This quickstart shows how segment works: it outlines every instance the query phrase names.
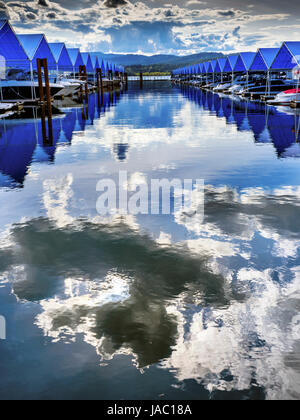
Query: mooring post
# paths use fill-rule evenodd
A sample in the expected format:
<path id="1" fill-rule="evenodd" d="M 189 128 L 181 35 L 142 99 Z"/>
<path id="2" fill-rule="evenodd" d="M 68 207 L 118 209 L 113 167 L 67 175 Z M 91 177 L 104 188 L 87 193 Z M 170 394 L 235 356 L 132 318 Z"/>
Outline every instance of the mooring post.
<path id="1" fill-rule="evenodd" d="M 44 101 L 44 89 L 43 85 L 42 68 L 42 61 L 41 59 L 37 59 L 37 68 L 38 76 L 39 90 L 40 100 L 42 104 Z"/>
<path id="2" fill-rule="evenodd" d="M 103 97 L 103 90 L 104 92 L 103 85 L 103 77 L 102 70 L 100 67 L 99 71 L 100 69 L 100 80 L 101 94 Z"/>
<path id="3" fill-rule="evenodd" d="M 110 72 L 111 78 L 111 88 L 113 91 L 114 87 L 114 77 L 112 69 Z"/>
<path id="4" fill-rule="evenodd" d="M 52 118 L 52 109 L 51 94 L 50 89 L 49 76 L 47 59 L 43 59 L 44 74 L 45 82 L 46 97 L 48 113 L 48 117 Z"/>
<path id="5" fill-rule="evenodd" d="M 96 70 L 96 76 L 97 88 L 97 92 L 100 92 L 100 70 L 98 67 Z"/>
<path id="6" fill-rule="evenodd" d="M 128 73 L 125 72 L 124 76 L 125 80 L 125 90 L 128 90 Z"/>
<path id="7" fill-rule="evenodd" d="M 87 72 L 85 64 L 83 67 L 83 72 L 85 83 L 85 89 L 86 101 L 88 101 L 89 91 L 88 87 L 88 83 Z"/>
<path id="8" fill-rule="evenodd" d="M 143 85 L 143 73 L 140 73 L 140 86 L 142 89 Z"/>
<path id="9" fill-rule="evenodd" d="M 80 80 L 84 82 L 85 86 L 85 95 L 86 101 L 88 101 L 88 97 L 89 93 L 88 88 L 87 74 L 86 67 L 87 66 L 83 65 L 79 67 L 79 70 Z M 80 91 L 81 95 L 83 95 L 83 90 L 82 85 Z"/>

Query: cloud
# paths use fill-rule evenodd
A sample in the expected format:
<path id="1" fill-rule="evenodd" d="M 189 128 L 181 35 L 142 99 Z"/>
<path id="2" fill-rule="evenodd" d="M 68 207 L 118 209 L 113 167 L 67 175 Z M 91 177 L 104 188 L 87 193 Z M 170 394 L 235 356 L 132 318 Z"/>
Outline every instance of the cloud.
<path id="1" fill-rule="evenodd" d="M 254 2 L 255 8 L 243 7 L 235 0 L 228 0 L 227 8 L 222 7 L 221 0 L 213 0 L 209 5 L 205 2 L 199 1 L 191 1 L 184 4 L 180 0 L 167 4 L 159 0 L 154 0 L 150 2 L 135 0 L 83 0 L 79 2 L 72 0 L 25 0 L 21 2 L 9 1 L 5 3 L 0 0 L 0 13 L 4 16 L 10 15 L 11 21 L 18 31 L 37 32 L 45 32 L 50 41 L 63 41 L 72 46 L 82 46 L 82 48 L 100 48 L 104 52 L 132 52 L 141 51 L 147 54 L 156 53 L 173 53 L 180 55 L 205 51 L 222 51 L 231 52 L 245 50 L 258 46 L 274 46 L 291 37 L 288 26 L 298 24 L 299 12 L 290 17 L 288 8 L 283 12 L 279 3 L 275 2 L 270 10 Z M 286 28 L 282 31 L 278 32 L 264 30 L 267 26 L 278 25 L 279 19 Z M 299 39 L 300 34 L 299 30 L 294 25 L 293 38 Z M 258 41 L 257 45 L 249 40 L 250 34 L 255 34 Z M 239 26 L 240 30 L 232 30 Z M 154 40 L 151 44 L 148 39 Z"/>
<path id="2" fill-rule="evenodd" d="M 9 19 L 10 15 L 9 17 L 9 12 L 7 7 L 4 2 L 0 1 L 0 19 Z"/>
<path id="3" fill-rule="evenodd" d="M 38 5 L 45 7 L 48 7 L 48 4 L 46 0 L 38 0 Z"/>
<path id="4" fill-rule="evenodd" d="M 227 10 L 229 11 L 220 11 L 218 12 L 220 16 L 227 17 L 235 17 L 236 13 L 232 10 Z"/>
<path id="5" fill-rule="evenodd" d="M 105 0 L 104 3 L 105 6 L 109 8 L 116 8 L 120 6 L 123 6 L 127 4 L 127 1 L 123 0 Z"/>

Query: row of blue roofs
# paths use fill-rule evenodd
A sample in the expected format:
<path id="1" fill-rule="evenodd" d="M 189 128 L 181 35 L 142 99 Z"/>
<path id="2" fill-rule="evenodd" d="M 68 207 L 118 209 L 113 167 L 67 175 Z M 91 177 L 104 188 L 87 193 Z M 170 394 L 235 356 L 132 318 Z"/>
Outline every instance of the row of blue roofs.
<path id="1" fill-rule="evenodd" d="M 207 62 L 186 67 L 174 70 L 173 75 L 189 75 L 204 74 L 242 72 L 252 72 L 289 71 L 300 65 L 300 42 L 284 42 L 280 48 L 261 48 L 256 52 L 243 52 L 239 54 L 229 56 L 226 58 L 221 58 Z"/>
<path id="2" fill-rule="evenodd" d="M 48 66 L 50 70 L 77 72 L 79 71 L 79 66 L 85 65 L 88 73 L 94 73 L 98 67 L 102 69 L 103 74 L 108 74 L 109 71 L 124 73 L 124 67 L 104 60 L 96 53 L 81 52 L 79 48 L 67 48 L 64 43 L 48 43 L 45 34 L 39 34 L 17 35 L 11 25 L 7 20 L 0 20 L 0 56 L 4 57 L 7 67 L 36 70 L 36 60 L 39 58 L 46 58 L 48 62 Z"/>

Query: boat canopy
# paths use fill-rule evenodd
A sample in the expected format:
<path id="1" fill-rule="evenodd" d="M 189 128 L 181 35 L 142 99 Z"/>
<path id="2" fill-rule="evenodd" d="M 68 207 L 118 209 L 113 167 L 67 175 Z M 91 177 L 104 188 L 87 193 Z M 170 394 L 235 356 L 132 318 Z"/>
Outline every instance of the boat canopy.
<path id="1" fill-rule="evenodd" d="M 284 42 L 278 52 L 272 64 L 271 69 L 274 70 L 291 70 L 300 65 L 300 42 Z"/>
<path id="2" fill-rule="evenodd" d="M 22 34 L 17 36 L 32 64 L 33 69 L 36 70 L 37 68 L 37 64 L 36 59 L 42 59 L 46 58 L 48 63 L 49 70 L 56 70 L 57 66 L 56 62 L 49 45 L 44 34 Z"/>
<path id="3" fill-rule="evenodd" d="M 207 72 L 210 73 L 214 73 L 216 64 L 217 64 L 217 60 L 213 60 L 209 62 L 208 68 Z"/>
<path id="4" fill-rule="evenodd" d="M 204 73 L 208 73 L 208 70 L 209 62 L 205 62 L 204 64 L 203 62 L 203 68 L 202 66 L 203 72 Z"/>
<path id="5" fill-rule="evenodd" d="M 72 62 L 66 47 L 64 43 L 49 43 L 50 48 L 57 64 L 57 66 L 58 70 L 65 71 L 71 71 L 73 68 Z"/>
<path id="6" fill-rule="evenodd" d="M 106 65 L 104 60 L 102 58 L 101 67 L 102 73 L 105 74 L 106 70 Z"/>
<path id="7" fill-rule="evenodd" d="M 251 65 L 250 70 L 251 71 L 269 71 L 274 60 L 279 50 L 278 48 L 259 48 L 257 52 Z"/>
<path id="8" fill-rule="evenodd" d="M 86 53 L 81 53 L 82 58 L 85 66 L 86 66 L 87 73 L 93 73 L 94 71 L 94 66 L 93 68 L 92 60 L 90 54 L 85 52 Z"/>
<path id="9" fill-rule="evenodd" d="M 94 70 L 95 71 L 100 68 L 100 62 L 101 62 L 97 54 L 95 53 L 90 53 L 90 55 L 92 63 Z"/>
<path id="10" fill-rule="evenodd" d="M 240 55 L 230 55 L 226 60 L 226 62 L 224 66 L 224 72 L 232 73 L 233 71 L 239 56 Z"/>
<path id="11" fill-rule="evenodd" d="M 215 68 L 215 73 L 223 73 L 225 64 L 226 64 L 226 58 L 219 58 L 217 61 Z"/>
<path id="12" fill-rule="evenodd" d="M 234 72 L 248 72 L 255 57 L 256 53 L 254 52 L 243 52 L 238 55 L 238 58 L 234 67 Z"/>
<path id="13" fill-rule="evenodd" d="M 79 48 L 68 48 L 67 50 L 71 59 L 72 64 L 74 71 L 79 71 L 79 66 L 85 65 L 84 64 L 81 53 Z"/>
<path id="14" fill-rule="evenodd" d="M 30 69 L 30 61 L 28 56 L 21 43 L 18 38 L 13 29 L 7 20 L 0 20 L 0 55 L 5 58 L 5 62 L 6 68 L 23 69 L 21 70 Z"/>

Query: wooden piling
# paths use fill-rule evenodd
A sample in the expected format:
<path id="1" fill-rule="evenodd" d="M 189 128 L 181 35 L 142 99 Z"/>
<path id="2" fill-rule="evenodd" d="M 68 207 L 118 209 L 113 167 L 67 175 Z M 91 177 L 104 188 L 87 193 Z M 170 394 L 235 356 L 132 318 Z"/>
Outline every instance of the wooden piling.
<path id="1" fill-rule="evenodd" d="M 86 67 L 87 66 L 83 65 L 79 67 L 80 80 L 83 81 L 84 81 L 85 87 L 85 98 L 87 102 L 88 100 L 89 92 L 88 88 L 88 84 L 87 75 Z M 82 93 L 82 88 L 81 91 Z"/>
<path id="2" fill-rule="evenodd" d="M 37 59 L 37 68 L 38 76 L 39 90 L 40 100 L 42 104 L 44 101 L 44 89 L 43 85 L 42 68 L 42 61 L 41 59 Z"/>
<path id="3" fill-rule="evenodd" d="M 52 107 L 51 96 L 50 87 L 49 76 L 47 59 L 43 59 L 44 75 L 45 83 L 46 97 L 48 113 L 48 117 L 52 118 Z"/>
<path id="4" fill-rule="evenodd" d="M 96 70 L 96 75 L 97 89 L 98 94 L 100 91 L 100 70 L 98 67 Z"/>
<path id="5" fill-rule="evenodd" d="M 103 97 L 103 90 L 104 92 L 103 85 L 103 78 L 102 69 L 98 69 L 100 70 L 99 75 L 100 73 L 100 82 L 101 94 Z"/>
<path id="6" fill-rule="evenodd" d="M 140 87 L 143 87 L 143 73 L 140 73 Z"/>
<path id="7" fill-rule="evenodd" d="M 45 99 L 45 95 L 46 94 L 46 99 L 48 115 L 48 118 L 52 118 L 52 104 L 50 87 L 49 76 L 47 59 L 37 59 L 37 69 L 38 75 L 39 91 L 41 104 L 44 105 Z M 43 78 L 42 73 L 42 67 L 44 70 L 45 92 L 44 94 Z"/>

